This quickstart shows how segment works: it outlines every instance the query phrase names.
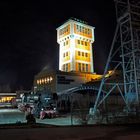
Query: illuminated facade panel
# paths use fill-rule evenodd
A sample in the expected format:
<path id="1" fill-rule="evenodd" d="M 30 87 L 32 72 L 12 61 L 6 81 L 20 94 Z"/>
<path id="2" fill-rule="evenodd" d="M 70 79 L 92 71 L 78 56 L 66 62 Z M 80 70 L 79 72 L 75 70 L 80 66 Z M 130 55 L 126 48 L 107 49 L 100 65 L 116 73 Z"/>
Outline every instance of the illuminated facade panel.
<path id="1" fill-rule="evenodd" d="M 57 41 L 59 45 L 59 70 L 64 71 L 71 72 L 69 71 L 87 72 L 94 72 L 93 63 L 92 44 L 94 41 L 94 27 L 90 26 L 89 25 L 79 21 L 79 20 L 74 19 L 70 19 L 58 28 L 57 29 Z M 81 68 L 77 66 L 81 64 Z"/>

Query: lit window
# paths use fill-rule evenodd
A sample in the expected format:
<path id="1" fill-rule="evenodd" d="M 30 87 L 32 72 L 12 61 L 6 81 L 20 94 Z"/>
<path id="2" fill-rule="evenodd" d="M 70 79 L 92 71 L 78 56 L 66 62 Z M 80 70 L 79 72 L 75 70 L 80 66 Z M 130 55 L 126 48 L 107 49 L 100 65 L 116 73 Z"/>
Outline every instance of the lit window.
<path id="1" fill-rule="evenodd" d="M 47 80 L 47 79 L 45 78 L 44 80 L 46 84 Z"/>
<path id="2" fill-rule="evenodd" d="M 40 85 L 42 83 L 40 79 Z"/>
<path id="3" fill-rule="evenodd" d="M 50 81 L 54 80 L 52 79 L 54 78 L 50 77 Z"/>
<path id="4" fill-rule="evenodd" d="M 88 72 L 88 64 L 86 64 L 86 72 Z"/>
<path id="5" fill-rule="evenodd" d="M 42 79 L 42 83 L 44 83 L 44 79 Z"/>
<path id="6" fill-rule="evenodd" d="M 77 32 L 80 32 L 80 27 L 81 26 L 77 25 Z"/>
<path id="7" fill-rule="evenodd" d="M 66 65 L 66 71 L 68 71 L 68 62 Z"/>
<path id="8" fill-rule="evenodd" d="M 91 34 L 91 30 L 89 30 L 89 34 Z"/>
<path id="9" fill-rule="evenodd" d="M 79 26 L 78 24 L 77 27 L 77 31 L 79 27 Z"/>
<path id="10" fill-rule="evenodd" d="M 81 27 L 80 25 L 79 30 L 81 33 Z"/>
<path id="11" fill-rule="evenodd" d="M 78 63 L 78 70 L 81 71 L 81 63 Z"/>
<path id="12" fill-rule="evenodd" d="M 63 66 L 63 70 L 65 71 L 65 63 Z"/>
<path id="13" fill-rule="evenodd" d="M 88 28 L 87 33 L 88 35 L 90 32 Z"/>
<path id="14" fill-rule="evenodd" d="M 84 27 L 82 27 L 82 31 L 84 34 Z"/>
<path id="15" fill-rule="evenodd" d="M 77 29 L 79 28 L 79 25 L 76 25 Z"/>
<path id="16" fill-rule="evenodd" d="M 64 34 L 66 31 L 66 27 L 64 27 Z"/>
<path id="17" fill-rule="evenodd" d="M 82 66 L 82 71 L 85 71 L 85 67 L 83 63 Z"/>
<path id="18" fill-rule="evenodd" d="M 85 34 L 87 34 L 87 28 L 85 28 Z"/>
<path id="19" fill-rule="evenodd" d="M 37 80 L 37 84 L 41 83 L 39 82 L 41 81 Z"/>
<path id="20" fill-rule="evenodd" d="M 48 84 L 50 80 L 48 77 L 47 80 Z"/>
<path id="21" fill-rule="evenodd" d="M 78 51 L 78 56 L 80 56 L 80 51 Z"/>
<path id="22" fill-rule="evenodd" d="M 66 32 L 68 32 L 68 27 L 67 25 Z"/>
<path id="23" fill-rule="evenodd" d="M 78 40 L 78 44 L 80 44 L 80 40 Z"/>

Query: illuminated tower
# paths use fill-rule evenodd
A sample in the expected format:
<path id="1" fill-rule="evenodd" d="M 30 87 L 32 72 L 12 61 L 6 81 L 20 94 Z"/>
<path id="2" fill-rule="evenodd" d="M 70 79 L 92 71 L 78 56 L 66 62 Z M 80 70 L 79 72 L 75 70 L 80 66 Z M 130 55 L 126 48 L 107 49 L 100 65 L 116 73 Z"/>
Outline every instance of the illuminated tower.
<path id="1" fill-rule="evenodd" d="M 64 71 L 71 72 L 69 71 L 88 72 L 94 72 L 93 63 L 92 44 L 94 41 L 94 27 L 90 26 L 85 22 L 74 18 L 71 18 L 62 25 L 61 26 L 57 28 L 57 41 L 59 45 L 59 70 Z"/>

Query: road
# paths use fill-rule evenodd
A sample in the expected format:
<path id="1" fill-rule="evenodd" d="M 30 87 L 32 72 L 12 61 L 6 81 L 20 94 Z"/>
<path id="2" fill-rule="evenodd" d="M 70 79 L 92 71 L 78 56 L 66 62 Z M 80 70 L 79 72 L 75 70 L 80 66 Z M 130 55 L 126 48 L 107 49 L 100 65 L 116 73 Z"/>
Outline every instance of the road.
<path id="1" fill-rule="evenodd" d="M 25 128 L 21 127 L 21 130 L 18 126 L 18 128 L 14 127 L 10 129 L 7 128 L 5 129 L 0 128 L 0 139 L 3 140 L 140 140 L 140 131 L 139 126 L 71 126 L 51 127 L 51 126 L 44 128 L 32 126 L 32 128 L 30 127 Z"/>
<path id="2" fill-rule="evenodd" d="M 24 114 L 16 109 L 0 109 L 0 139 L 3 140 L 31 140 L 36 140 L 40 139 L 40 140 L 44 139 L 53 140 L 65 140 L 63 139 L 70 140 L 140 140 L 140 124 L 136 125 L 121 125 L 115 126 L 117 125 L 111 126 L 113 125 L 107 126 L 103 125 L 97 126 L 70 126 L 70 117 L 66 117 L 51 119 L 47 119 L 43 120 L 37 119 L 37 124 L 33 125 L 28 125 L 24 122 L 26 122 Z M 10 124 L 12 125 L 1 125 L 4 124 L 15 123 L 18 121 L 22 122 L 23 123 L 17 125 Z M 62 125 L 58 127 L 47 125 L 40 125 L 41 123 L 49 124 Z M 65 125 L 69 125 L 69 126 L 63 126 Z"/>

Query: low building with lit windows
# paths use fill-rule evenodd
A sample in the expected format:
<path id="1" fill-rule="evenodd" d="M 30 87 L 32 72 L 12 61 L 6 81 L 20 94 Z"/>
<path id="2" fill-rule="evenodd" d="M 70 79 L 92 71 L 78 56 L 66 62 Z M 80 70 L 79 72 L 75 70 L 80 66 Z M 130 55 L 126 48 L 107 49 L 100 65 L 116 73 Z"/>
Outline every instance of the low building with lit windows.
<path id="1" fill-rule="evenodd" d="M 35 76 L 34 83 L 34 90 L 37 91 L 45 90 L 49 90 L 53 93 L 55 93 L 59 94 L 61 91 L 69 89 L 74 87 L 79 86 L 82 84 L 86 83 L 90 81 L 99 81 L 101 79 L 102 75 L 93 74 L 86 72 L 68 72 L 56 71 L 52 72 L 42 71 L 40 73 Z"/>

